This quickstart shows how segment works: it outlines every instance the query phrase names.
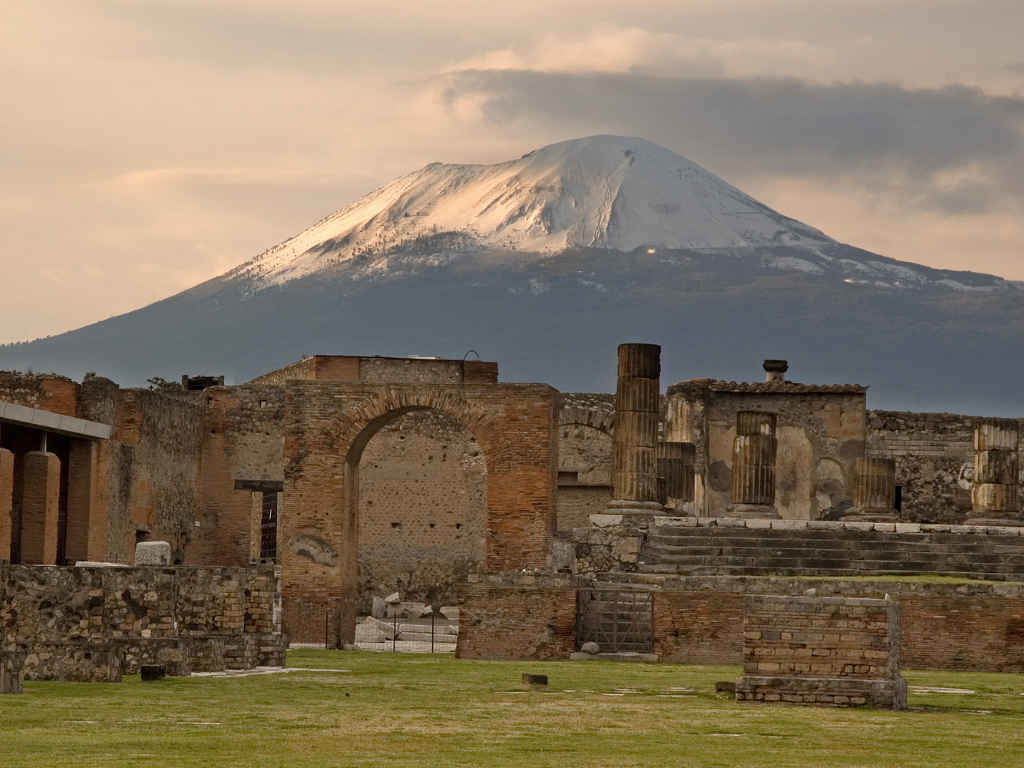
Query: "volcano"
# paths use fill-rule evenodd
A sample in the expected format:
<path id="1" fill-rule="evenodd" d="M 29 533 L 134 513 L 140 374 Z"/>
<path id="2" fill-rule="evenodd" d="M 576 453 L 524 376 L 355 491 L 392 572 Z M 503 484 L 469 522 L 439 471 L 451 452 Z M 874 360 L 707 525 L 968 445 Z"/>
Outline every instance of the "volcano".
<path id="1" fill-rule="evenodd" d="M 921 410 L 966 410 L 994 415 L 1019 415 L 1024 405 L 1015 385 L 1024 372 L 1024 287 L 996 276 L 923 267 L 857 249 L 766 206 L 690 160 L 641 138 L 594 136 L 547 145 L 515 160 L 491 165 L 432 163 L 363 197 L 225 274 L 147 307 L 50 338 L 0 347 L 0 367 L 54 371 L 77 377 L 89 370 L 131 384 L 188 373 L 222 373 L 236 383 L 308 354 L 479 356 L 501 362 L 503 379 L 544 381 L 566 391 L 613 389 L 615 346 L 624 340 L 662 343 L 665 381 L 702 376 L 756 378 L 761 358 L 788 358 L 801 379 L 823 382 L 852 381 L 873 385 L 872 405 Z"/>

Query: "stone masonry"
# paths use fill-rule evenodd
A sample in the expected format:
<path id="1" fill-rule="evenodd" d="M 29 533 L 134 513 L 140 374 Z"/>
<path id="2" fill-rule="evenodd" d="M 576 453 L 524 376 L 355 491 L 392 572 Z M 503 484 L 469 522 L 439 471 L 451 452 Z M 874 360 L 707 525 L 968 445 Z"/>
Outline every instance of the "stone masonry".
<path id="1" fill-rule="evenodd" d="M 779 595 L 747 595 L 744 600 L 743 633 L 743 655 L 744 675 L 736 684 L 736 700 L 752 702 L 783 702 L 837 706 L 866 706 L 902 709 L 906 707 L 907 685 L 899 675 L 900 643 L 900 610 L 896 601 L 855 598 L 794 597 Z"/>
<path id="2" fill-rule="evenodd" d="M 23 651 L 25 678 L 82 681 L 115 681 L 146 663 L 166 664 L 171 675 L 264 665 L 284 665 L 285 640 L 281 633 L 279 575 L 273 565 L 249 568 L 79 567 L 41 568 L 0 563 L 0 659 Z"/>

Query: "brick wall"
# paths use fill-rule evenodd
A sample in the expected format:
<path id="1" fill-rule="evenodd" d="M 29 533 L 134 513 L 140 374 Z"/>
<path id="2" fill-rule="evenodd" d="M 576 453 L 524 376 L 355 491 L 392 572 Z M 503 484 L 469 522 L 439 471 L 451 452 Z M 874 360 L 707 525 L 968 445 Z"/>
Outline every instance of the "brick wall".
<path id="1" fill-rule="evenodd" d="M 571 581 L 554 577 L 512 575 L 507 578 L 484 576 L 460 587 L 460 628 L 456 655 L 460 658 L 518 659 L 566 659 L 575 649 L 575 631 L 576 593 Z"/>
<path id="2" fill-rule="evenodd" d="M 413 411 L 384 427 L 366 445 L 359 466 L 358 553 L 360 610 L 368 613 L 373 595 L 383 597 L 398 590 L 404 599 L 454 602 L 454 586 L 480 567 L 484 558 L 487 527 L 486 469 L 484 456 L 474 436 L 451 417 L 437 411 Z"/>
<path id="3" fill-rule="evenodd" d="M 737 701 L 784 702 L 841 706 L 869 705 L 902 708 L 906 706 L 906 683 L 899 678 L 900 610 L 896 601 L 858 598 L 763 595 L 746 595 L 744 599 L 743 632 L 743 677 L 738 681 L 736 691 Z"/>
<path id="4" fill-rule="evenodd" d="M 1024 583 L 923 583 L 884 581 L 735 577 L 715 577 L 675 577 L 649 583 L 654 592 L 652 597 L 654 650 L 662 662 L 697 664 L 741 664 L 743 660 L 743 599 L 748 594 L 771 594 L 802 597 L 811 589 L 820 597 L 881 599 L 887 594 L 901 605 L 900 661 L 905 668 L 1024 672 Z M 478 658 L 531 658 L 529 649 L 538 648 L 545 658 L 557 658 L 560 647 L 572 651 L 572 639 L 563 637 L 563 632 L 573 633 L 576 581 L 568 576 L 509 574 L 484 574 L 465 587 L 462 606 L 480 619 L 475 625 L 462 620 L 459 652 Z M 518 655 L 511 649 L 522 648 Z"/>
<path id="5" fill-rule="evenodd" d="M 974 453 L 973 444 L 974 430 L 981 417 L 939 413 L 916 413 L 885 411 L 867 411 L 868 454 L 895 458 L 896 464 L 896 485 L 901 486 L 902 504 L 901 519 L 918 522 L 960 523 L 970 516 Z M 1024 464 L 1021 464 L 1021 490 L 1024 495 Z M 1024 435 L 1024 419 L 1020 430 Z"/>
<path id="6" fill-rule="evenodd" d="M 285 503 L 281 535 L 287 627 L 293 637 L 323 637 L 322 620 L 315 626 L 299 626 L 298 605 L 305 604 L 302 612 L 322 615 L 335 600 L 354 605 L 358 595 L 357 572 L 358 466 L 367 443 L 379 430 L 404 413 L 416 410 L 435 410 L 449 415 L 474 434 L 487 468 L 487 532 L 485 555 L 488 570 L 544 566 L 554 522 L 554 496 L 557 453 L 555 422 L 557 391 L 543 385 L 494 385 L 459 388 L 406 385 L 375 386 L 293 381 L 286 386 Z"/>
<path id="7" fill-rule="evenodd" d="M 77 416 L 78 385 L 68 378 L 52 374 L 38 374 L 9 371 L 0 371 L 0 401 L 5 401 L 32 408 L 42 409 L 69 416 Z"/>
<path id="8" fill-rule="evenodd" d="M 96 568 L 11 566 L 0 562 L 0 649 L 22 647 L 27 651 L 26 676 L 30 679 L 108 679 L 111 671 L 98 669 L 93 656 L 105 665 L 124 662 L 123 672 L 133 673 L 140 663 L 173 661 L 175 674 L 187 674 L 189 669 L 209 669 L 211 644 L 218 647 L 216 658 L 248 667 L 260 663 L 283 663 L 284 644 L 281 636 L 279 575 L 271 565 L 249 568 Z"/>

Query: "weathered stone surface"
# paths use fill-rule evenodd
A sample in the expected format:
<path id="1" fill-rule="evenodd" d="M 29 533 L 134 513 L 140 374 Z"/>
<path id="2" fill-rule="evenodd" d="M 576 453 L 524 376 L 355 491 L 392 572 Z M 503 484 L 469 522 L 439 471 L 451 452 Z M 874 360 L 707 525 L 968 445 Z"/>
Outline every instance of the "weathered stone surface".
<path id="1" fill-rule="evenodd" d="M 900 612 L 898 603 L 890 600 L 773 595 L 747 595 L 744 599 L 743 622 L 743 653 L 744 675 L 736 684 L 736 700 L 751 702 L 784 702 L 839 706 L 863 705 L 899 709 L 906 708 L 906 683 L 899 676 L 900 654 Z"/>
<path id="2" fill-rule="evenodd" d="M 24 663 L 24 651 L 18 648 L 12 648 L 8 650 L 0 649 L 0 694 L 17 694 L 23 692 Z"/>
<path id="3" fill-rule="evenodd" d="M 210 672 L 236 662 L 244 666 L 284 663 L 284 641 L 281 631 L 279 576 L 273 566 L 246 568 L 133 567 L 113 568 L 38 567 L 0 564 L 0 650 L 17 644 L 26 650 L 24 671 L 27 679 L 116 680 L 146 664 L 164 665 L 170 675 L 189 675 L 193 669 Z"/>
<path id="4" fill-rule="evenodd" d="M 135 553 L 135 564 L 138 566 L 170 566 L 172 562 L 171 547 L 169 543 L 164 541 L 146 541 L 137 543 Z"/>

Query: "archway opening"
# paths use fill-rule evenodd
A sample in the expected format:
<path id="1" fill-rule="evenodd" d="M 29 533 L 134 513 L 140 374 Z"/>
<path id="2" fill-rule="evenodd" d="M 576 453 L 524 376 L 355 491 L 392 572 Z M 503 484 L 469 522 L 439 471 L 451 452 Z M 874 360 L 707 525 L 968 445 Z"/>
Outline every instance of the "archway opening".
<path id="1" fill-rule="evenodd" d="M 485 564 L 487 517 L 487 472 L 484 455 L 473 433 L 453 416 L 431 407 L 396 410 L 372 422 L 361 434 L 347 457 L 346 508 L 355 538 L 358 589 L 357 606 L 359 615 L 380 614 L 384 600 L 397 592 L 405 619 L 415 619 L 416 604 L 427 606 L 457 606 L 456 587 Z"/>

